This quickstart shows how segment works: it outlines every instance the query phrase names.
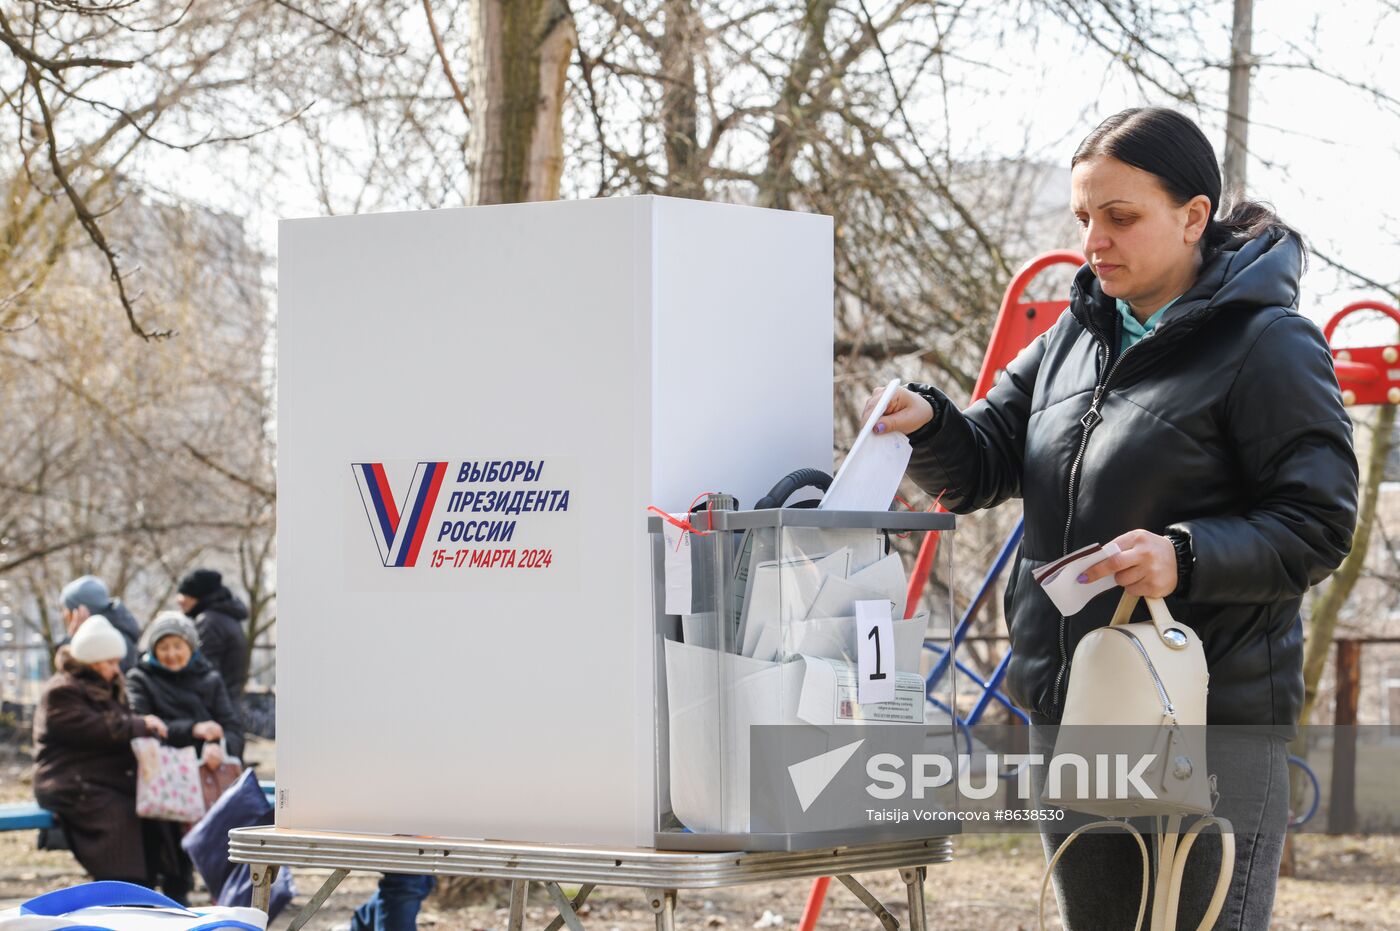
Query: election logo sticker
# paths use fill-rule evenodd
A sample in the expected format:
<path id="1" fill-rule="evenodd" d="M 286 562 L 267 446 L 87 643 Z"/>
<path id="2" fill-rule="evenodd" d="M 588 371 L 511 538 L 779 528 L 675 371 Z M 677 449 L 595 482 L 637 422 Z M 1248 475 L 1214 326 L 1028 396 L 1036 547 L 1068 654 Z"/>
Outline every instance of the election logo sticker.
<path id="1" fill-rule="evenodd" d="M 577 472 L 573 459 L 558 457 L 546 459 L 389 460 L 349 462 L 346 501 L 345 549 L 348 587 L 357 591 L 461 590 L 516 590 L 567 586 L 577 580 L 578 533 L 574 489 Z"/>
<path id="2" fill-rule="evenodd" d="M 395 501 L 382 463 L 357 463 L 352 466 L 384 567 L 415 567 L 429 521 L 423 517 L 425 511 L 431 516 L 448 464 L 444 462 L 419 462 L 403 503 L 409 506 L 401 512 Z"/>

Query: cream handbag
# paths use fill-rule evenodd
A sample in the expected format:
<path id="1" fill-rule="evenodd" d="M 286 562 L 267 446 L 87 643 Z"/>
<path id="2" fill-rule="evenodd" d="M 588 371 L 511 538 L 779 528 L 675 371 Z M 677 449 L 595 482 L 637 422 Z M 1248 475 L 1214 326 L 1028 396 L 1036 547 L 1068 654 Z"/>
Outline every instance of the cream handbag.
<path id="1" fill-rule="evenodd" d="M 1139 777 L 1154 797 L 1145 796 L 1134 783 L 1123 780 L 1085 792 L 1080 791 L 1097 780 L 1055 779 L 1049 785 L 1045 800 L 1057 806 L 1103 817 L 1210 813 L 1213 807 L 1205 761 L 1205 734 L 1208 673 L 1201 640 L 1191 628 L 1175 623 L 1162 599 L 1147 599 L 1151 622 L 1127 623 L 1139 599 L 1125 594 L 1109 626 L 1091 631 L 1077 644 L 1054 752 L 1058 758 L 1070 754 L 1091 761 L 1106 751 L 1134 761 L 1150 756 L 1154 759 Z"/>
<path id="2" fill-rule="evenodd" d="M 1151 760 L 1136 770 L 1146 793 L 1131 779 L 1066 778 L 1067 767 L 1052 762 L 1043 799 L 1050 804 L 1110 819 L 1163 815 L 1169 820 L 1160 840 L 1158 872 L 1151 928 L 1155 931 L 1173 930 L 1186 858 L 1200 831 L 1214 823 L 1222 834 L 1222 866 L 1201 930 L 1210 928 L 1221 911 L 1233 869 L 1234 841 L 1229 821 L 1213 816 L 1213 781 L 1206 769 L 1206 702 L 1209 677 L 1202 644 L 1194 630 L 1175 622 L 1162 599 L 1147 598 L 1150 622 L 1128 623 L 1139 598 L 1125 593 L 1109 625 L 1087 633 L 1075 649 L 1062 718 L 1054 747 L 1055 760 L 1093 760 L 1108 752 L 1133 762 Z M 1048 864 L 1041 887 L 1040 922 L 1044 928 L 1044 900 L 1056 862 L 1081 833 L 1096 828 L 1123 829 L 1134 835 L 1143 855 L 1143 894 L 1134 931 L 1141 929 L 1146 910 L 1149 868 L 1146 843 L 1139 831 L 1125 820 L 1103 820 L 1082 826 L 1069 835 Z M 1183 816 L 1200 816 L 1183 837 L 1179 834 Z"/>

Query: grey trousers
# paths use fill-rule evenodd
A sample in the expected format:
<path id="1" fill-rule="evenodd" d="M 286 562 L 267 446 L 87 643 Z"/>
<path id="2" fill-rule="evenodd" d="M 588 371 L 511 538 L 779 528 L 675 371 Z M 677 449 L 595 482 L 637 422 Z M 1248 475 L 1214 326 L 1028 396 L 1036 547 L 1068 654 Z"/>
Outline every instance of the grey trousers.
<path id="1" fill-rule="evenodd" d="M 1218 739 L 1212 729 L 1208 752 L 1209 770 L 1216 775 L 1220 798 L 1215 813 L 1231 821 L 1236 845 L 1233 875 L 1223 910 L 1213 928 L 1234 931 L 1268 931 L 1287 825 L 1289 790 L 1286 743 L 1279 735 L 1261 729 L 1259 733 L 1232 730 Z M 1069 931 L 1132 931 L 1142 891 L 1142 857 L 1135 839 L 1124 831 L 1080 835 L 1054 868 L 1053 882 L 1062 920 Z M 1188 857 L 1178 912 L 1178 928 L 1193 931 L 1199 926 L 1214 890 L 1221 863 L 1221 843 L 1213 827 L 1200 834 Z M 1048 861 L 1068 834 L 1054 831 L 1051 823 L 1041 836 Z M 1032 752 L 1048 754 L 1052 748 L 1040 728 L 1032 727 Z M 1155 877 L 1156 859 L 1152 835 L 1145 835 L 1149 852 L 1149 877 Z M 1142 927 L 1150 927 L 1152 883 L 1149 878 L 1148 913 Z M 1037 798 L 1044 784 L 1036 781 Z"/>

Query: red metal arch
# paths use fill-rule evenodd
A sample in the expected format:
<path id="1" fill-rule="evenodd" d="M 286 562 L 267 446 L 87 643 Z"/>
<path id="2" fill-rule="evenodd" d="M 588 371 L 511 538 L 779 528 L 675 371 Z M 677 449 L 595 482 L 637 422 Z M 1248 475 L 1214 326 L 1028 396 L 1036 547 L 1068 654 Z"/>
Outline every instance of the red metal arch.
<path id="1" fill-rule="evenodd" d="M 1400 345 L 1390 345 L 1335 348 L 1331 349 L 1344 403 L 1348 406 L 1390 404 L 1400 403 Z M 1400 326 L 1400 309 L 1374 301 L 1359 301 L 1348 305 L 1332 317 L 1323 329 L 1324 336 L 1330 345 L 1341 320 L 1355 313 L 1369 311 L 1381 313 Z"/>

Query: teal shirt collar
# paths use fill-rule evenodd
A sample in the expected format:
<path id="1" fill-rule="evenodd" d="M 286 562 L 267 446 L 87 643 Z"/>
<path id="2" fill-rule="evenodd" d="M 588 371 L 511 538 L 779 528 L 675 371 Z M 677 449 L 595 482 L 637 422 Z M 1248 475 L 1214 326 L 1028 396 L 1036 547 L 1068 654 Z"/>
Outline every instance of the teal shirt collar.
<path id="1" fill-rule="evenodd" d="M 1180 294 L 1152 314 L 1145 323 L 1140 323 L 1133 314 L 1131 308 L 1128 303 L 1122 300 L 1116 300 L 1116 307 L 1121 317 L 1123 322 L 1121 351 L 1139 341 L 1153 331 L 1166 311 L 1180 299 Z"/>

